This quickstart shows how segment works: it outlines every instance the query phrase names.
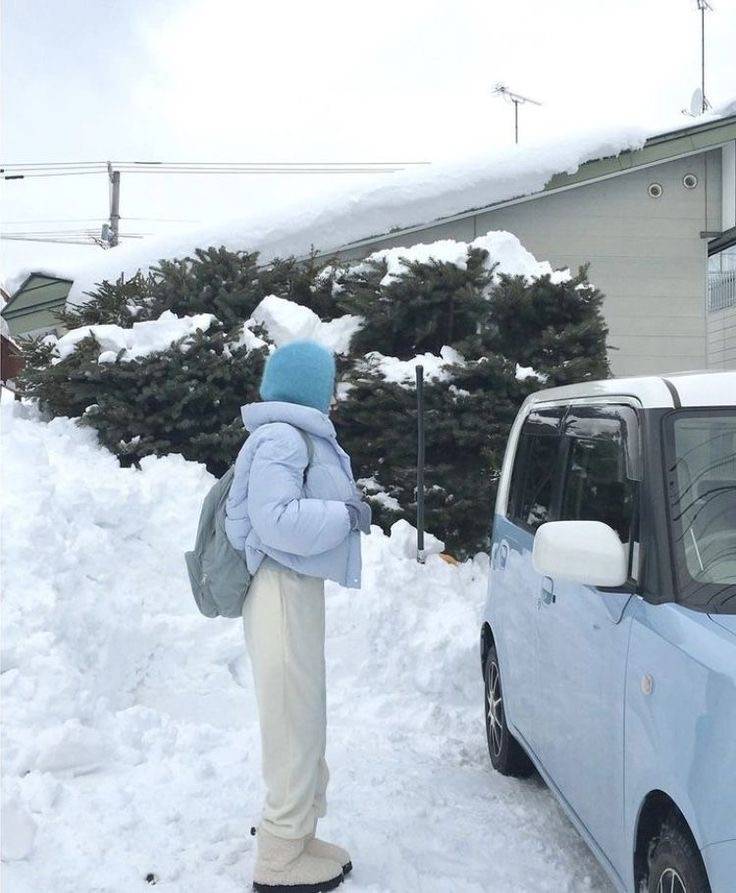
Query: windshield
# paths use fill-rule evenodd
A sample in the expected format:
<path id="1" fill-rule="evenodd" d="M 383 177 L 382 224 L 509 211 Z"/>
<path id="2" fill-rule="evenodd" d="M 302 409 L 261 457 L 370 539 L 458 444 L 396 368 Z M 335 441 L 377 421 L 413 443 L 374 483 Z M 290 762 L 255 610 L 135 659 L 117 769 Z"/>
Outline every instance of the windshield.
<path id="1" fill-rule="evenodd" d="M 668 478 L 669 510 L 677 581 L 682 601 L 692 603 L 711 612 L 736 613 L 736 410 L 682 411 L 668 417 L 669 445 Z"/>

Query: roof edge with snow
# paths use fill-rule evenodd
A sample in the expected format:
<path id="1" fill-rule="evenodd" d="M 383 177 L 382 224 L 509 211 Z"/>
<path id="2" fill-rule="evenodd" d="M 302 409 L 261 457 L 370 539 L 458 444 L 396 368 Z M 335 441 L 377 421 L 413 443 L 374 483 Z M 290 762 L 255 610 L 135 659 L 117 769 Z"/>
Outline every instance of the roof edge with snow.
<path id="1" fill-rule="evenodd" d="M 736 113 L 724 117 L 676 130 L 671 130 L 649 137 L 639 149 L 623 149 L 618 153 L 585 161 L 573 172 L 560 172 L 553 175 L 541 189 L 513 196 L 470 208 L 450 215 L 443 216 L 368 236 L 345 244 L 342 249 L 359 248 L 394 237 L 422 230 L 435 225 L 451 222 L 524 202 L 535 200 L 544 196 L 628 173 L 635 169 L 641 169 L 718 148 L 731 141 L 736 140 Z M 327 256 L 333 252 L 320 252 L 320 256 Z"/>

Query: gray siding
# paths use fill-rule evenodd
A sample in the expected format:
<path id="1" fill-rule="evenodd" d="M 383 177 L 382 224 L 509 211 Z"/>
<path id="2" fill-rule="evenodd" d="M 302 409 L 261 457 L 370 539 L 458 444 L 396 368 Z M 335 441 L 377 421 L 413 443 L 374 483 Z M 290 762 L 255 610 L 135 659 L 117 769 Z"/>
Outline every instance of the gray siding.
<path id="1" fill-rule="evenodd" d="M 540 260 L 548 260 L 556 267 L 590 264 L 589 278 L 605 293 L 604 313 L 610 330 L 609 340 L 612 369 L 615 375 L 647 374 L 705 368 L 707 350 L 705 302 L 707 240 L 700 235 L 703 230 L 721 231 L 721 150 L 716 150 L 562 191 L 409 233 L 393 235 L 345 252 L 346 256 L 363 256 L 379 248 L 452 238 L 469 240 L 490 230 L 509 230 Z M 647 186 L 653 182 L 661 183 L 664 192 L 658 200 L 648 197 Z M 686 173 L 695 173 L 699 180 L 696 189 L 685 189 L 681 180 Z"/>
<path id="2" fill-rule="evenodd" d="M 708 367 L 716 369 L 731 369 L 736 368 L 736 307 L 731 307 L 726 309 L 709 313 L 707 321 L 708 356 Z"/>

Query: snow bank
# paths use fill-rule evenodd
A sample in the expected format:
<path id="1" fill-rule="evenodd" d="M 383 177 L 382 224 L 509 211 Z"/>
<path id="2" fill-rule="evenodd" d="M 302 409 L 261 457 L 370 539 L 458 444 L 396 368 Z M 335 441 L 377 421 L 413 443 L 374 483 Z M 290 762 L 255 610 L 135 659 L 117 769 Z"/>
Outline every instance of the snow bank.
<path id="1" fill-rule="evenodd" d="M 217 320 L 212 314 L 206 313 L 183 317 L 178 317 L 170 311 L 164 311 L 158 319 L 134 323 L 130 328 L 109 324 L 83 326 L 69 331 L 56 341 L 55 351 L 58 355 L 53 362 L 57 363 L 74 352 L 81 341 L 91 335 L 95 336 L 100 346 L 99 363 L 114 362 L 122 350 L 121 361 L 128 361 L 144 357 L 154 352 L 167 349 L 172 343 L 191 337 L 198 330 L 205 331 Z M 186 341 L 182 342 L 181 348 L 186 350 Z"/>
<path id="2" fill-rule="evenodd" d="M 97 445 L 93 433 L 62 417 L 44 424 L 26 404 L 2 403 L 1 439 L 4 508 L 2 548 L 3 610 L 2 634 L 4 885 L 15 893 L 144 890 L 149 873 L 169 893 L 236 893 L 250 884 L 255 845 L 247 830 L 258 818 L 262 796 L 256 709 L 240 623 L 198 616 L 188 586 L 182 552 L 192 544 L 200 502 L 213 481 L 203 467 L 174 456 L 143 459 L 140 470 L 120 468 L 114 457 Z M 365 542 L 364 588 L 358 592 L 327 586 L 329 711 L 330 813 L 322 831 L 350 847 L 356 866 L 350 885 L 354 893 L 536 890 L 541 876 L 550 890 L 609 890 L 589 852 L 538 781 L 516 782 L 491 773 L 484 740 L 477 634 L 489 563 L 484 555 L 453 568 L 435 554 L 422 566 L 406 558 L 413 531 L 404 523 L 387 538 L 376 528 Z"/>
<path id="3" fill-rule="evenodd" d="M 258 210 L 250 217 L 154 238 L 137 245 L 118 247 L 100 256 L 96 262 L 78 268 L 70 295 L 71 303 L 84 303 L 84 294 L 104 279 L 114 280 L 122 271 L 129 276 L 156 263 L 159 259 L 190 256 L 196 248 L 223 245 L 232 250 L 258 250 L 264 262 L 291 255 L 304 256 L 314 248 L 327 253 L 373 235 L 417 225 L 542 190 L 553 175 L 562 172 L 574 173 L 583 162 L 641 148 L 648 137 L 662 132 L 662 127 L 650 128 L 620 126 L 601 131 L 571 135 L 555 142 L 531 143 L 503 150 L 486 151 L 473 156 L 365 179 L 330 190 L 320 202 L 311 197 Z M 701 120 L 715 120 L 732 112 L 728 105 Z M 691 126 L 692 122 L 677 121 L 680 127 Z"/>

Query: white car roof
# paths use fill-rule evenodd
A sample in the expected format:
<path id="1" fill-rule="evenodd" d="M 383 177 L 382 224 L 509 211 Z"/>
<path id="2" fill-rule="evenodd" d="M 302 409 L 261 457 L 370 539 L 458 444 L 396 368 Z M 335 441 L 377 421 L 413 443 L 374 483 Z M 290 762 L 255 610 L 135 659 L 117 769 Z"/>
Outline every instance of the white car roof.
<path id="1" fill-rule="evenodd" d="M 602 398 L 628 397 L 636 399 L 643 408 L 734 406 L 736 402 L 736 370 L 730 371 L 701 371 L 632 378 L 615 378 L 541 390 L 531 395 L 526 403 L 534 404 L 592 398 Z"/>

